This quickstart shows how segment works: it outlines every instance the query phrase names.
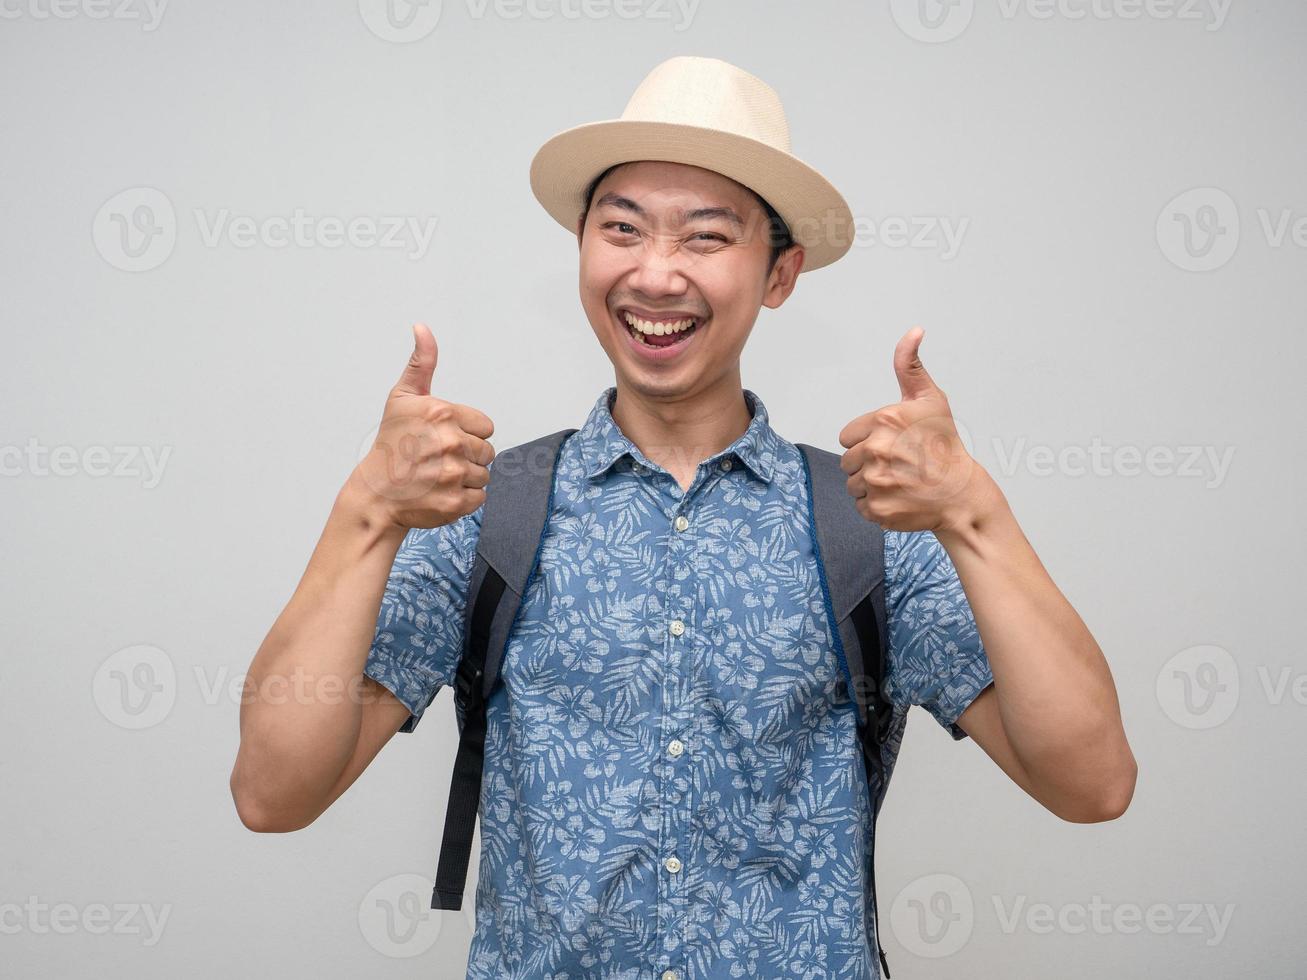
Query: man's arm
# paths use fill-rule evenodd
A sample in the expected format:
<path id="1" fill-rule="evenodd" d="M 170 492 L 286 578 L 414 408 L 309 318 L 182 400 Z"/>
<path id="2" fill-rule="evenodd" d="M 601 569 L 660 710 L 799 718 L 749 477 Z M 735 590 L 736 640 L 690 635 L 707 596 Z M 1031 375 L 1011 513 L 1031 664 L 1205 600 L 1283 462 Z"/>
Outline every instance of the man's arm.
<path id="1" fill-rule="evenodd" d="M 476 409 L 431 397 L 430 385 L 437 358 L 436 342 L 425 325 L 414 329 L 415 348 L 406 369 L 388 397 L 375 444 L 339 491 L 326 526 L 297 588 L 260 647 L 248 671 L 240 713 L 240 745 L 229 783 L 241 823 L 255 831 L 289 831 L 311 824 L 353 782 L 410 715 L 422 712 L 424 705 L 406 704 L 364 671 L 390 669 L 388 676 L 410 679 L 421 674 L 431 687 L 440 678 L 419 664 L 370 658 L 386 587 L 410 528 L 437 528 L 441 539 L 456 537 L 455 523 L 483 506 L 494 451 L 487 440 L 494 430 L 490 419 Z M 401 582 L 421 576 L 402 567 L 397 574 Z"/>
<path id="2" fill-rule="evenodd" d="M 958 723 L 1010 776 L 1057 815 L 1077 823 L 1113 819 L 1125 812 L 1133 794 L 1138 769 L 1124 732 L 1116 689 L 1104 655 L 1079 615 L 1053 582 L 1017 522 L 1002 492 L 985 469 L 973 466 L 965 503 L 951 526 L 937 528 L 935 534 L 948 553 L 971 606 L 995 681 L 959 716 Z"/>
<path id="3" fill-rule="evenodd" d="M 248 669 L 240 712 L 240 745 L 230 778 L 230 787 L 239 817 L 248 829 L 263 832 L 286 832 L 308 825 L 358 776 L 407 716 L 362 683 L 362 672 L 377 621 L 383 590 L 405 530 L 367 516 L 356 487 L 348 484 L 341 491 L 299 585 L 261 645 Z M 348 783 L 339 785 L 350 768 Z"/>
<path id="4" fill-rule="evenodd" d="M 1124 812 L 1133 794 L 1138 770 L 1123 729 L 1115 687 L 1105 658 L 1080 617 L 1053 583 L 1015 519 L 999 487 L 962 445 L 946 396 L 925 369 L 917 352 L 924 333 L 913 327 L 897 344 L 893 358 L 902 401 L 856 418 L 843 428 L 838 441 L 848 449 L 840 462 L 859 513 L 890 530 L 931 530 L 949 555 L 973 613 L 994 681 L 956 718 L 959 729 L 972 737 L 1019 785 L 1062 819 L 1081 823 L 1112 819 Z"/>

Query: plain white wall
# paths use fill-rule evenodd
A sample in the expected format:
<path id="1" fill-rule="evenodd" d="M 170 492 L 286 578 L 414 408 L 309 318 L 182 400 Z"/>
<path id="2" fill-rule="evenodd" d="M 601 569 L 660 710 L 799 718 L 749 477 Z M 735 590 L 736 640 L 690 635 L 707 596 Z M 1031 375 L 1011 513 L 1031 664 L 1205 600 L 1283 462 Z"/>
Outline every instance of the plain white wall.
<path id="1" fill-rule="evenodd" d="M 901 2 L 450 0 L 387 12 L 383 2 L 296 3 L 4 0 L 0 5 L 0 248 L 3 660 L 0 664 L 0 973 L 28 977 L 461 977 L 471 922 L 458 913 L 413 924 L 401 895 L 430 896 L 454 745 L 450 694 L 443 691 L 418 734 L 395 738 L 363 778 L 312 827 L 291 835 L 254 835 L 239 825 L 226 784 L 236 749 L 239 677 L 299 578 L 328 511 L 409 352 L 411 321 L 425 318 L 440 340 L 437 393 L 490 413 L 500 448 L 580 421 L 612 373 L 578 305 L 575 241 L 537 206 L 526 180 L 531 154 L 556 130 L 617 114 L 651 66 L 677 53 L 719 56 L 765 78 L 786 100 L 796 150 L 843 190 L 865 232 L 848 257 L 801 280 L 784 308 L 761 313 L 743 368 L 783 436 L 833 448 L 846 421 L 898 398 L 890 358 L 895 341 L 915 322 L 927 327 L 922 355 L 1051 574 L 1097 636 L 1116 677 L 1141 776 L 1129 813 L 1109 825 L 1064 824 L 1028 798 L 969 740 L 955 744 L 923 713 L 915 717 L 889 794 L 877 853 L 886 941 L 894 977 L 1302 976 L 1303 760 L 1307 662 L 1293 625 L 1303 602 L 1303 283 L 1307 277 L 1307 149 L 1302 118 L 1307 9 L 1293 0 Z M 325 235 L 331 222 L 407 220 L 402 247 L 288 245 L 239 229 L 300 211 Z M 915 919 L 916 901 L 959 913 L 951 922 Z"/>

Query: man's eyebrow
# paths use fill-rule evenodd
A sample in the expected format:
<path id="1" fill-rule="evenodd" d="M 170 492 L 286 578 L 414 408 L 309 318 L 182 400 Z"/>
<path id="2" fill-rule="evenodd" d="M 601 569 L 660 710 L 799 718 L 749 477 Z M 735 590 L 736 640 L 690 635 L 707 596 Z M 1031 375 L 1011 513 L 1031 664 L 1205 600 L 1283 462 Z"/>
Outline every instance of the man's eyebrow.
<path id="1" fill-rule="evenodd" d="M 672 212 L 680 216 L 682 224 L 702 220 L 723 219 L 739 228 L 743 228 L 745 224 L 735 210 L 727 206 L 713 206 L 685 211 Z M 607 206 L 614 207 L 631 212 L 640 217 L 647 217 L 647 213 L 638 203 L 615 192 L 609 192 L 601 197 L 595 204 L 596 208 Z"/>

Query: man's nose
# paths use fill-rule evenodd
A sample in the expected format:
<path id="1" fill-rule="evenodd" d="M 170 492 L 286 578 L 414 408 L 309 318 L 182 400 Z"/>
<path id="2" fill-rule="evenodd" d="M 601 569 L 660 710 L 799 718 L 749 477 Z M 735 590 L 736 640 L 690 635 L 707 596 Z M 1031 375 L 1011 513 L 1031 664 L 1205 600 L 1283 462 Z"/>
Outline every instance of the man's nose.
<path id="1" fill-rule="evenodd" d="M 695 257 L 685 250 L 674 240 L 654 240 L 635 251 L 635 265 L 628 278 L 629 285 L 640 292 L 652 296 L 684 293 L 688 284 L 688 273 L 692 269 Z"/>

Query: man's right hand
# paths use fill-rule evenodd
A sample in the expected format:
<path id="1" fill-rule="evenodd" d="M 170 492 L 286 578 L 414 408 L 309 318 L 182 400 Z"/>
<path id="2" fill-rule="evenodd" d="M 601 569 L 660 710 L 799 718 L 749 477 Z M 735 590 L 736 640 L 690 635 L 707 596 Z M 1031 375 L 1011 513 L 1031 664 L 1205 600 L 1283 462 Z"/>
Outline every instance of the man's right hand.
<path id="1" fill-rule="evenodd" d="M 468 406 L 443 400 L 429 394 L 438 353 L 434 336 L 424 324 L 414 324 L 415 348 L 403 373 L 388 397 L 375 442 L 350 478 L 365 490 L 373 511 L 384 515 L 385 520 L 401 528 L 430 528 L 448 524 L 476 510 L 485 500 L 489 474 L 488 465 L 496 454 L 488 439 L 493 433 L 493 423 L 485 414 Z"/>

